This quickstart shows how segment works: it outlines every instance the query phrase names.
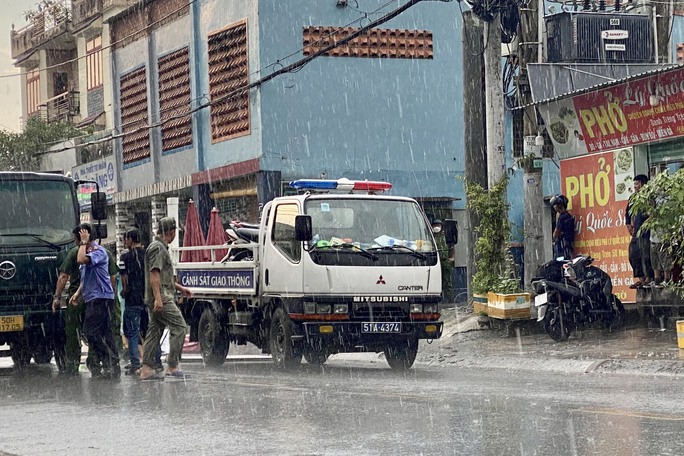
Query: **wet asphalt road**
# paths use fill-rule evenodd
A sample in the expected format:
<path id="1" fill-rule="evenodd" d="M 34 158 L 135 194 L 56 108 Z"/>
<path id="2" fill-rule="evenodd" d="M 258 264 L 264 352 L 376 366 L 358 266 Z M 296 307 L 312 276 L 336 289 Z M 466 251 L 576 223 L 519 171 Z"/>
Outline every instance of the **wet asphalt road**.
<path id="1" fill-rule="evenodd" d="M 684 409 L 681 378 L 548 372 L 418 365 L 405 374 L 392 372 L 376 354 L 364 359 L 331 362 L 322 369 L 303 364 L 297 372 L 276 372 L 269 363 L 229 363 L 213 370 L 196 363 L 185 363 L 182 368 L 193 376 L 186 382 L 176 380 L 145 384 L 124 376 L 118 381 L 90 380 L 88 373 L 75 378 L 58 377 L 49 366 L 32 366 L 27 373 L 17 374 L 8 369 L 0 370 L 0 454 L 97 455 L 115 454 L 270 455 L 577 455 L 684 455 Z"/>

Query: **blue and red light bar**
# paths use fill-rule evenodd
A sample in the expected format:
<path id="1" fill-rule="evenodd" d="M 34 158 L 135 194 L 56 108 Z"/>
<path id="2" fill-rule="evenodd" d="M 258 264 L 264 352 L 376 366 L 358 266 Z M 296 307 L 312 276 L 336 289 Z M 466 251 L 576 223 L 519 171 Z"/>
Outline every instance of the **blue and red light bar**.
<path id="1" fill-rule="evenodd" d="M 392 183 L 377 181 L 354 181 L 344 178 L 336 180 L 314 179 L 302 179 L 290 182 L 290 187 L 301 190 L 328 190 L 351 191 L 383 192 L 392 189 Z"/>

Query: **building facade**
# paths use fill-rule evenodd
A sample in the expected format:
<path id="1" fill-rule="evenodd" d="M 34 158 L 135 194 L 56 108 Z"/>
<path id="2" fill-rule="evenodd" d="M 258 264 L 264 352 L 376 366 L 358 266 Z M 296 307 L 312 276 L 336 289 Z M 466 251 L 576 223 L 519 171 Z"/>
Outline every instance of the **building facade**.
<path id="1" fill-rule="evenodd" d="M 385 24 L 286 73 L 277 76 L 278 71 L 306 58 L 393 10 L 389 6 L 377 11 L 383 2 L 369 1 L 362 7 L 372 14 L 363 13 L 344 2 L 271 1 L 226 2 L 215 0 L 158 0 L 137 3 L 110 19 L 112 97 L 118 176 L 117 211 L 141 226 L 153 219 L 150 208 L 163 205 L 166 197 L 179 196 L 181 227 L 188 199 L 196 200 L 202 222 L 208 223 L 211 207 L 218 207 L 224 222 L 237 218 L 256 221 L 262 204 L 289 191 L 289 180 L 322 177 L 392 181 L 394 194 L 419 198 L 430 217 L 461 217 L 463 193 L 460 177 L 463 173 L 462 107 L 460 23 L 456 5 L 426 2 L 411 8 Z"/>

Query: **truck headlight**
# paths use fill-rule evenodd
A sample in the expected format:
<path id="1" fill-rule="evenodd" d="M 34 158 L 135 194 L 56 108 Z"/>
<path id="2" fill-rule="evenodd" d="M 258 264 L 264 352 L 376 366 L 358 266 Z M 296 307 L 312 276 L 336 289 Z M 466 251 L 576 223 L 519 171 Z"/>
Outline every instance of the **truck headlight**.
<path id="1" fill-rule="evenodd" d="M 322 314 L 330 314 L 331 312 L 331 304 L 324 304 L 318 303 L 317 306 L 317 313 Z"/>
<path id="2" fill-rule="evenodd" d="M 304 313 L 307 314 L 315 314 L 316 312 L 316 303 L 314 302 L 304 302 Z"/>
<path id="3" fill-rule="evenodd" d="M 410 307 L 410 313 L 423 313 L 423 305 L 421 304 L 411 304 Z"/>
<path id="4" fill-rule="evenodd" d="M 334 307 L 333 313 L 336 314 L 344 314 L 348 313 L 348 305 L 346 304 L 335 304 Z"/>
<path id="5" fill-rule="evenodd" d="M 424 308 L 424 313 L 438 313 L 438 304 L 426 304 L 422 307 Z"/>

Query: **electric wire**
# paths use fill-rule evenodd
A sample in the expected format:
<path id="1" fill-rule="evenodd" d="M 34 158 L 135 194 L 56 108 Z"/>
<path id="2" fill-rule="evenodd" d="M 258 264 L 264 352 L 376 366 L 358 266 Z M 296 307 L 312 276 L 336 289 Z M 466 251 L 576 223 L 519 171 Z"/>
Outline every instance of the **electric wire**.
<path id="1" fill-rule="evenodd" d="M 283 57 L 248 74 L 248 78 L 259 74 L 268 69 L 283 66 L 282 62 L 303 51 L 305 47 L 300 48 Z M 349 27 L 367 18 L 367 16 L 363 16 L 358 18 L 327 34 L 312 43 L 317 44 L 322 42 L 343 32 L 343 28 Z M 148 26 L 138 30 L 115 42 L 105 48 L 111 47 L 144 31 L 153 24 L 148 25 Z M 367 14 L 376 14 L 390 4 L 395 2 L 395 0 L 389 0 L 372 11 Z M 112 131 L 122 130 L 132 124 L 138 123 L 140 120 L 134 120 L 110 129 Z M 165 120 L 172 120 L 192 114 L 195 111 L 184 112 Z M 161 110 L 152 113 L 150 117 L 159 117 L 167 110 Z M 90 133 L 71 138 L 76 140 L 93 136 L 94 135 Z M 56 141 L 42 144 L 44 146 L 51 146 L 65 142 L 63 141 Z M 164 20 L 180 11 L 185 7 L 182 7 L 159 20 Z M 203 94 L 191 100 L 191 102 L 208 97 L 208 94 Z M 435 1 L 450 2 L 453 0 L 422 0 L 425 1 Z M 290 72 L 295 74 L 304 67 L 303 67 Z M 86 56 L 83 56 L 65 63 L 70 63 Z M 91 143 L 85 143 L 77 147 L 84 147 Z M 192 0 L 189 5 L 198 0 Z M 103 140 L 96 140 L 99 144 Z M 48 151 L 51 153 L 59 151 Z M 178 108 L 168 108 L 172 110 Z M 153 125 L 148 128 L 154 128 Z M 22 74 L 11 75 L 17 76 Z M 136 129 L 134 132 L 140 131 Z"/>
<path id="2" fill-rule="evenodd" d="M 385 23 L 401 14 L 413 6 L 425 0 L 409 0 L 405 4 L 375 20 L 343 38 L 313 53 L 275 71 L 249 84 L 239 87 L 216 99 L 199 105 L 187 112 L 166 118 L 166 119 L 125 132 L 118 132 L 118 128 L 113 128 L 117 133 L 95 140 L 65 148 L 50 150 L 49 153 L 55 153 L 65 151 L 77 147 L 84 147 L 105 142 L 139 132 L 159 127 L 178 118 L 187 116 L 206 108 L 225 102 L 245 92 L 262 85 L 283 74 L 295 72 L 315 59 L 331 51 L 348 43 L 369 30 Z"/>

